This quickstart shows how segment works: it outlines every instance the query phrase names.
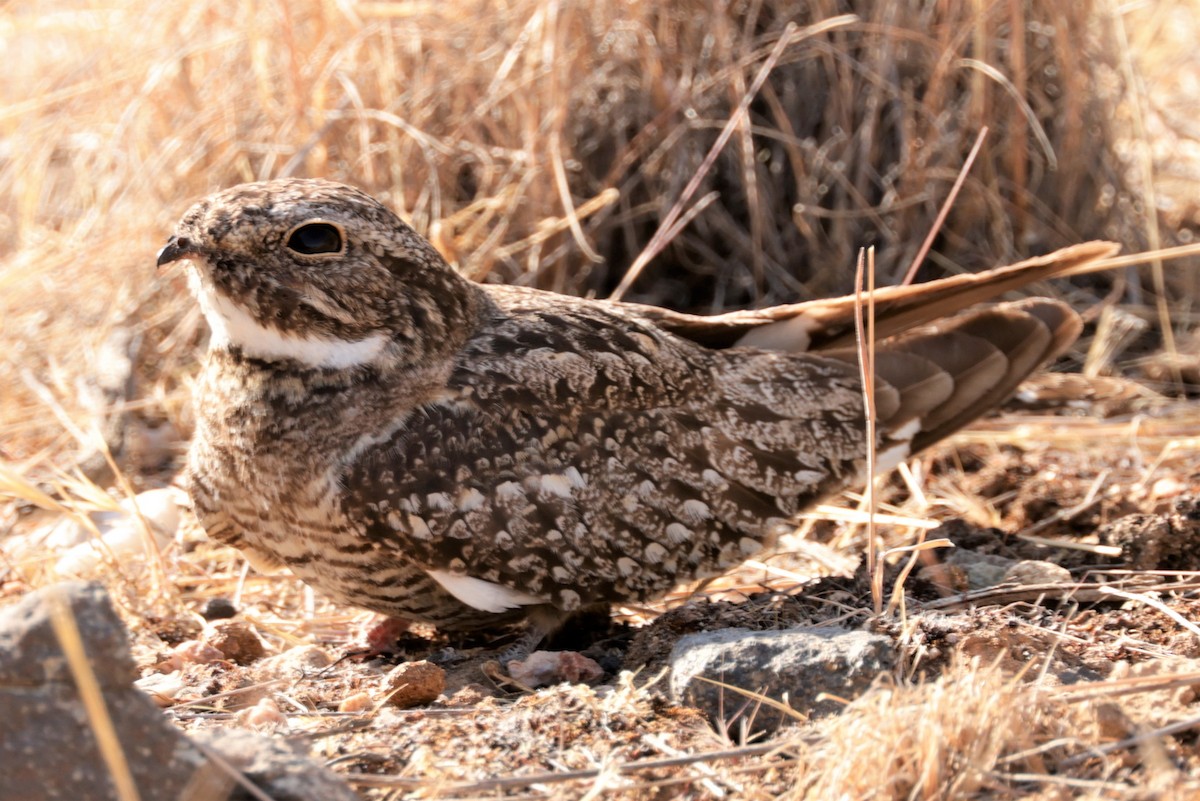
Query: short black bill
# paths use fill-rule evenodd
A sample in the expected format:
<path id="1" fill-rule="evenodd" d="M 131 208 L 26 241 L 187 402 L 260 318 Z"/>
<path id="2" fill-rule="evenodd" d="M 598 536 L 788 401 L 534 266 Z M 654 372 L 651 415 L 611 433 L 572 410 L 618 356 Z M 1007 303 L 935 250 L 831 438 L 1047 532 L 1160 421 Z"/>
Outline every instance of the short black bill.
<path id="1" fill-rule="evenodd" d="M 173 236 L 163 248 L 157 254 L 157 264 L 159 268 L 182 259 L 198 255 L 198 251 L 193 243 L 187 239 L 183 239 Z"/>

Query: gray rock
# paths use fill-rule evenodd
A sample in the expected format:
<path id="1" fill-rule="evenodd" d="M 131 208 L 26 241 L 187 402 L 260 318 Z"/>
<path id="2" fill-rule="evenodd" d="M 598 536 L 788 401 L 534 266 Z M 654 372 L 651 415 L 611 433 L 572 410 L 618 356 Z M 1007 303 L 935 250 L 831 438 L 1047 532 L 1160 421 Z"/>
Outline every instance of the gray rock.
<path id="1" fill-rule="evenodd" d="M 101 585 L 66 582 L 27 594 L 19 603 L 0 611 L 0 690 L 23 685 L 74 685 L 72 675 L 50 621 L 49 597 L 54 594 L 61 598 L 73 616 L 87 646 L 88 657 L 101 689 L 125 688 L 135 679 L 135 667 L 129 652 L 125 627 L 116 616 Z"/>
<path id="2" fill-rule="evenodd" d="M 172 799 L 178 797 L 203 758 L 144 695 L 129 686 L 135 675 L 124 628 L 100 585 L 70 582 L 31 592 L 15 605 L 0 611 L 0 798 L 87 799 L 117 798 L 113 782 L 51 621 L 52 600 L 56 598 L 76 622 L 86 655 L 141 799 Z"/>
<path id="3" fill-rule="evenodd" d="M 173 726 L 143 692 L 131 687 L 135 672 L 124 627 L 101 586 L 71 581 L 33 592 L 11 607 L 0 609 L 0 799 L 66 799 L 82 801 L 118 798 L 111 772 L 97 743 L 97 733 L 76 687 L 76 682 L 53 627 L 51 609 L 56 599 L 74 620 L 128 772 L 142 801 L 175 801 L 207 779 L 222 787 L 226 780 L 201 749 Z M 352 799 L 356 797 L 335 776 L 310 763 L 310 776 L 325 775 L 329 781 L 306 778 L 311 794 L 291 793 L 287 784 L 278 799 Z M 279 775 L 295 774 L 290 762 L 278 770 Z M 188 795 L 223 800 L 224 794 Z M 268 778 L 273 774 L 255 762 L 255 768 Z M 340 796 L 328 787 L 340 785 Z"/>
<path id="4" fill-rule="evenodd" d="M 1022 560 L 1009 568 L 1006 572 L 1001 583 L 1014 583 L 1020 585 L 1068 584 L 1072 582 L 1073 578 L 1069 570 L 1059 565 L 1042 560 Z"/>
<path id="5" fill-rule="evenodd" d="M 279 738 L 274 738 L 241 729 L 211 729 L 192 733 L 195 740 L 215 752 L 275 801 L 358 801 L 359 796 L 337 775 L 312 761 L 298 748 Z M 236 783 L 226 772 L 209 769 L 208 773 L 214 789 L 218 787 L 224 790 L 224 794 L 196 796 L 203 798 L 243 798 L 236 791 Z"/>
<path id="6" fill-rule="evenodd" d="M 838 712 L 843 704 L 831 699 L 817 700 L 823 692 L 847 700 L 863 692 L 880 672 L 890 671 L 895 663 L 894 645 L 889 638 L 861 631 L 850 631 L 835 627 L 815 627 L 776 631 L 753 632 L 739 628 L 692 634 L 679 639 L 671 654 L 670 692 L 675 702 L 692 704 L 728 726 L 736 717 L 746 723 L 732 723 L 731 729 L 747 724 L 752 731 L 768 731 L 797 718 L 765 705 L 756 709 L 758 702 L 742 693 L 711 683 L 716 681 L 784 702 L 805 717 L 818 717 Z"/>

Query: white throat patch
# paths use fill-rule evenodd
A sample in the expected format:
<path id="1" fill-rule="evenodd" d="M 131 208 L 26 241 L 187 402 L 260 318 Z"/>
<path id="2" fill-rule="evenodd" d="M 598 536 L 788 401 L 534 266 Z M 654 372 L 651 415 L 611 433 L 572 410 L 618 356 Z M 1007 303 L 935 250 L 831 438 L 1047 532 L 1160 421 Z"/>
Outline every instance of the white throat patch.
<path id="1" fill-rule="evenodd" d="M 341 369 L 370 363 L 380 354 L 387 342 L 386 335 L 374 334 L 362 340 L 353 341 L 322 337 L 305 337 L 292 335 L 270 326 L 264 326 L 243 309 L 223 296 L 201 277 L 199 268 L 193 266 L 188 271 L 189 285 L 211 329 L 211 348 L 239 347 L 247 356 L 272 361 L 291 359 L 313 368 Z"/>

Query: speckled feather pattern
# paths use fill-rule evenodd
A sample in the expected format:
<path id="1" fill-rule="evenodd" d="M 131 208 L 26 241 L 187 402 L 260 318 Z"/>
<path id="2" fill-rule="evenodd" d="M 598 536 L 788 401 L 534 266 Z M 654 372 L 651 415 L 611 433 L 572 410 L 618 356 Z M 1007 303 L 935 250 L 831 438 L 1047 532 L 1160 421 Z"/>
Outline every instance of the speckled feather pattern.
<path id="1" fill-rule="evenodd" d="M 194 398 L 198 424 L 189 455 L 188 484 L 196 513 L 210 536 L 241 548 L 255 563 L 288 566 L 302 579 L 340 601 L 461 631 L 534 616 L 544 628 L 584 605 L 652 600 L 683 581 L 724 571 L 768 546 L 799 511 L 862 477 L 865 445 L 862 396 L 857 366 L 845 358 L 702 345 L 714 332 L 688 338 L 663 327 L 664 312 L 513 287 L 477 285 L 454 273 L 428 244 L 379 203 L 357 190 L 328 182 L 285 180 L 236 187 L 195 204 L 178 225 L 167 260 L 189 258 L 190 282 L 212 320 L 214 304 L 231 302 L 246 326 L 302 343 L 381 343 L 365 362 L 332 369 L 256 351 L 255 342 L 230 342 L 210 349 Z M 527 599 L 522 606 L 491 613 L 461 601 L 430 574 L 474 577 Z M 289 232 L 314 219 L 339 227 L 343 251 L 311 257 L 287 250 Z M 1035 361 L 1042 362 L 1078 332 L 1066 321 Z M 1002 352 L 976 335 L 954 333 L 954 345 Z M 909 422 L 884 414 L 881 445 Z M 918 331 L 896 347 L 918 352 L 925 346 Z M 903 394 L 881 381 L 881 393 Z"/>

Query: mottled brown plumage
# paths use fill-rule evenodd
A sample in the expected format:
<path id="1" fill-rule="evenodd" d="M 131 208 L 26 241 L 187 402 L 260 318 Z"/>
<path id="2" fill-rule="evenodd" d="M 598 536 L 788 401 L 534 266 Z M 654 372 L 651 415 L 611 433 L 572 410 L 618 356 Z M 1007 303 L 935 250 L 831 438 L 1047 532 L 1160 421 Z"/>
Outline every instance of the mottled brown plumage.
<path id="1" fill-rule="evenodd" d="M 853 323 L 852 303 L 843 299 L 703 318 L 632 304 L 585 300 L 515 287 L 477 285 L 454 273 L 431 246 L 378 202 L 355 189 L 322 181 L 285 180 L 239 186 L 201 201 L 185 214 L 158 263 L 190 259 L 189 280 L 214 333 L 196 397 L 198 425 L 189 458 L 189 484 L 196 511 L 209 535 L 241 548 L 253 561 L 283 566 L 338 600 L 459 631 L 530 617 L 542 631 L 583 605 L 654 599 L 679 582 L 726 570 L 770 544 L 797 512 L 863 477 L 865 442 L 860 376 L 846 336 Z M 1002 271 L 880 292 L 877 400 L 881 457 L 891 462 L 955 430 L 1005 398 L 1020 380 L 1075 339 L 1080 321 L 1061 303 L 1040 299 L 954 314 L 1021 283 L 1081 266 L 1111 253 L 1111 246 L 1096 242 Z"/>

